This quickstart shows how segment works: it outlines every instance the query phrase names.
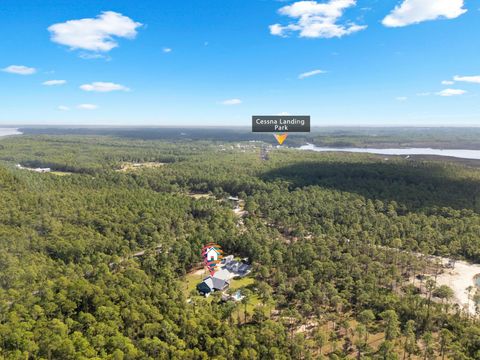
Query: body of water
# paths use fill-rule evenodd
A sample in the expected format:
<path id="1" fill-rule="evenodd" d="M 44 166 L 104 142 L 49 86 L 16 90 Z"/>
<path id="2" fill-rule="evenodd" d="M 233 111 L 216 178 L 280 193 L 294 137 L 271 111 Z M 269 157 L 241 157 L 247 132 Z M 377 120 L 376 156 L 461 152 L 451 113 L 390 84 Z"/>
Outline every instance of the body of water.
<path id="1" fill-rule="evenodd" d="M 4 136 L 13 135 L 18 135 L 23 134 L 16 128 L 1 128 L 0 126 L 0 137 Z"/>
<path id="2" fill-rule="evenodd" d="M 322 147 L 318 147 L 312 144 L 309 144 L 299 147 L 300 150 L 308 150 L 322 152 L 343 152 L 366 153 L 385 155 L 402 155 L 406 156 L 411 155 L 433 155 L 469 159 L 475 159 L 480 160 L 480 150 L 443 149 L 421 148 L 407 148 L 389 149 L 367 148 L 344 148 Z"/>

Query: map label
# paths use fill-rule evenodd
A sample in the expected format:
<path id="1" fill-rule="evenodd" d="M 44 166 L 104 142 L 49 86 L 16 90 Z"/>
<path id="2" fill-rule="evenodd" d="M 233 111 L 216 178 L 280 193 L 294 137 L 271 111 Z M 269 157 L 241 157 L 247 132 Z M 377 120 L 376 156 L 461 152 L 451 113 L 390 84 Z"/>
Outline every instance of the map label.
<path id="1" fill-rule="evenodd" d="M 286 116 L 280 115 L 253 115 L 252 118 L 252 132 L 310 132 L 310 116 L 302 115 L 290 115 Z"/>

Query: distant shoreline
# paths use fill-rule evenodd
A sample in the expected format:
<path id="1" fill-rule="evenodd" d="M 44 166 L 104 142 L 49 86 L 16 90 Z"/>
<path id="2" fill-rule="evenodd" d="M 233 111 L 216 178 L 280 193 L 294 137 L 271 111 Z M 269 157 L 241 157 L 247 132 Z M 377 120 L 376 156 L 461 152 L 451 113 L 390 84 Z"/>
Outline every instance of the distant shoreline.
<path id="1" fill-rule="evenodd" d="M 321 152 L 343 152 L 362 153 L 366 153 L 389 156 L 407 156 L 407 158 L 416 155 L 422 155 L 437 156 L 452 157 L 462 159 L 467 159 L 480 160 L 480 150 L 454 149 L 444 149 L 422 148 L 375 148 L 367 147 L 363 148 L 353 147 L 319 147 L 312 144 L 307 144 L 297 149 Z"/>
<path id="2" fill-rule="evenodd" d="M 457 151 L 461 149 L 468 151 L 480 151 L 480 128 L 386 128 L 313 128 L 311 133 L 291 133 L 285 145 L 294 148 L 311 144 L 321 147 L 330 148 L 347 148 L 364 152 L 371 148 L 384 151 L 390 149 L 434 149 L 444 152 L 440 154 L 422 151 L 417 154 L 424 156 L 434 155 L 439 156 L 449 156 L 446 150 Z M 61 136 L 65 135 L 84 136 L 111 136 L 121 138 L 144 140 L 193 141 L 235 142 L 250 141 L 261 141 L 267 144 L 277 144 L 271 133 L 253 133 L 250 127 L 133 127 L 108 127 L 92 126 L 88 127 L 62 126 L 38 126 L 34 127 L 10 126 L 3 125 L 3 127 L 17 128 L 24 135 L 42 135 Z M 477 156 L 473 156 L 476 161 L 480 161 Z M 463 155 L 456 158 L 466 158 Z"/>
<path id="3" fill-rule="evenodd" d="M 0 137 L 2 137 L 14 135 L 22 135 L 23 133 L 17 128 L 8 128 L 0 127 Z"/>

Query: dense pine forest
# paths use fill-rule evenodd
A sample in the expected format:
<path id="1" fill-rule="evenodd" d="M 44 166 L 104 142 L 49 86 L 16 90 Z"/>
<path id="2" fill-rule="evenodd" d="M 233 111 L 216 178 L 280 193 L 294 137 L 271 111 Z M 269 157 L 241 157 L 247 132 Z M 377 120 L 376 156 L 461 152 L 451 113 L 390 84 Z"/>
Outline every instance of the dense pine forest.
<path id="1" fill-rule="evenodd" d="M 0 139 L 0 359 L 349 359 L 480 359 L 480 304 L 475 315 L 454 304 L 452 290 L 435 282 L 438 270 L 437 256 L 480 263 L 480 170 L 457 164 L 348 153 L 318 153 L 270 147 L 266 156 L 264 143 L 192 139 L 157 139 L 100 134 L 33 134 Z M 201 262 L 200 248 L 209 241 L 219 243 L 226 253 L 248 258 L 253 266 L 249 284 L 241 288 L 245 298 L 240 302 L 223 302 L 217 293 L 205 299 L 188 287 L 188 278 Z M 237 216 L 226 198 L 236 195 L 244 201 L 244 217 Z M 51 173 L 39 173 L 15 167 L 19 163 L 23 168 L 50 167 Z M 472 288 L 472 302 L 480 299 Z"/>
<path id="2" fill-rule="evenodd" d="M 290 133 L 288 144 L 293 147 L 310 143 L 320 146 L 335 147 L 374 147 L 378 148 L 399 147 L 428 147 L 440 149 L 480 149 L 480 131 L 478 127 L 468 128 L 450 127 L 440 128 L 402 127 L 383 128 L 375 127 L 362 127 L 358 128 L 350 127 L 313 127 L 311 133 Z M 275 144 L 274 138 L 268 133 L 252 133 L 249 127 L 182 128 L 168 127 L 119 127 L 115 128 L 97 127 L 46 127 L 39 126 L 20 129 L 24 134 L 33 135 L 66 135 L 113 136 L 130 139 L 181 140 L 238 141 L 255 140 Z"/>

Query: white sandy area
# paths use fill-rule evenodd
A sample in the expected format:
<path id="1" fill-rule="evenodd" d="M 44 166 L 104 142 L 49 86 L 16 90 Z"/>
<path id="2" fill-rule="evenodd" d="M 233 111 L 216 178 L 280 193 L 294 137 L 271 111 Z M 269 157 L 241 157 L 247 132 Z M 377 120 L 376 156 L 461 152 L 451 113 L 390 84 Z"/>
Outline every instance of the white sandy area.
<path id="1" fill-rule="evenodd" d="M 4 136 L 17 135 L 21 135 L 22 133 L 15 128 L 4 128 L 0 127 L 0 137 Z"/>
<path id="2" fill-rule="evenodd" d="M 201 269 L 197 270 L 192 274 L 196 275 L 206 275 L 207 272 L 206 272 L 205 268 L 201 268 Z"/>
<path id="3" fill-rule="evenodd" d="M 469 311 L 473 316 L 475 313 L 475 305 L 473 300 L 468 301 L 468 293 L 467 289 L 470 285 L 474 287 L 471 293 L 472 298 L 476 290 L 474 277 L 480 274 L 480 264 L 472 264 L 462 261 L 457 261 L 455 264 L 455 269 L 445 269 L 445 272 L 437 277 L 437 285 L 448 285 L 454 292 L 455 302 L 461 306 L 461 308 L 466 309 L 469 305 Z M 447 263 L 448 259 L 442 259 Z"/>

